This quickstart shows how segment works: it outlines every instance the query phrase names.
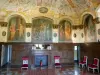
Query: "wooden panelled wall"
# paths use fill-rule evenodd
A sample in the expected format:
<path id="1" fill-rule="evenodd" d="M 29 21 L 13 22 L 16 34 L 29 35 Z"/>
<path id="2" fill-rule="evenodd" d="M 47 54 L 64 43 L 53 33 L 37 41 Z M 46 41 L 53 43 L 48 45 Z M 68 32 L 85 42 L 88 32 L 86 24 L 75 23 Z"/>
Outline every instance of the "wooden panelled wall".
<path id="1" fill-rule="evenodd" d="M 2 45 L 0 45 L 0 68 L 1 66 L 1 57 Z"/>
<path id="2" fill-rule="evenodd" d="M 56 44 L 52 44 L 52 50 L 41 50 L 41 51 L 42 52 L 46 55 L 48 55 L 48 64 L 49 64 L 53 65 L 54 63 L 54 57 L 55 55 L 59 55 L 61 57 L 60 61 L 62 62 L 60 63 L 73 64 L 74 62 L 74 47 L 75 45 L 79 45 L 80 47 L 80 57 L 81 59 L 79 60 L 82 60 L 83 56 L 86 55 L 88 56 L 88 63 L 92 63 L 93 62 L 93 58 L 97 57 L 98 58 L 100 59 L 100 43 L 84 43 L 78 44 L 66 43 L 68 44 L 62 43 L 54 43 Z M 32 50 L 32 45 L 34 44 L 12 44 L 12 57 L 11 64 L 14 65 L 21 65 L 22 63 L 22 56 L 28 56 L 30 57 L 29 61 L 30 59 L 29 63 L 31 64 L 34 64 L 34 57 L 35 53 L 34 55 L 34 49 L 32 52 L 31 48 Z M 1 52 L 1 48 L 0 47 L 0 53 Z M 39 52 L 40 52 L 40 50 L 38 51 Z M 0 54 L 1 57 L 1 53 Z"/>
<path id="3" fill-rule="evenodd" d="M 52 44 L 52 50 L 42 50 L 41 52 L 45 53 L 44 54 L 44 55 L 48 55 L 48 65 L 54 65 L 54 57 L 55 55 L 59 55 L 61 57 L 60 61 L 62 62 L 60 63 L 70 64 L 74 64 L 74 53 L 73 44 L 64 44 L 60 43 L 62 44 Z M 30 58 L 29 64 L 30 62 L 30 64 L 34 64 L 34 57 L 35 53 L 34 55 L 34 49 L 32 52 L 31 48 L 32 50 L 32 44 L 15 44 L 13 45 L 12 46 L 12 50 L 13 48 L 12 53 L 12 62 L 11 60 L 13 66 L 14 65 L 21 65 L 22 63 L 22 58 L 21 60 L 22 56 L 29 56 Z M 41 50 L 37 51 L 40 52 L 40 51 Z"/>
<path id="4" fill-rule="evenodd" d="M 100 43 L 83 43 L 85 44 L 80 44 L 80 48 L 81 60 L 82 60 L 83 56 L 86 56 L 84 55 L 88 56 L 88 63 L 92 63 L 94 58 L 99 58 L 100 60 Z"/>

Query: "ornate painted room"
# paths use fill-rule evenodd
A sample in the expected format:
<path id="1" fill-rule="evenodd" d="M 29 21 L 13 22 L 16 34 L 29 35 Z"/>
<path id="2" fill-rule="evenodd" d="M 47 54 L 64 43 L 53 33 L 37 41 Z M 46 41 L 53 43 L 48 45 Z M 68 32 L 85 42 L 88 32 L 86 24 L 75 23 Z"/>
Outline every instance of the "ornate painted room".
<path id="1" fill-rule="evenodd" d="M 100 62 L 99 64 L 100 56 L 100 0 L 0 0 L 0 71 L 1 75 L 100 75 L 99 69 L 100 67 Z"/>

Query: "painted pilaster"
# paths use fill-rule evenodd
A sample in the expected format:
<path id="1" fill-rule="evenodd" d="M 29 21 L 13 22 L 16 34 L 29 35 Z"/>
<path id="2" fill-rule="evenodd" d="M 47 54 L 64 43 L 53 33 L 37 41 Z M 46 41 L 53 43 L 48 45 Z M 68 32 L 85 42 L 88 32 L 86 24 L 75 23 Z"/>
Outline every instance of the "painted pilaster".
<path id="1" fill-rule="evenodd" d="M 25 36 L 25 42 L 31 42 L 32 31 L 31 24 L 32 23 L 26 23 L 26 27 Z"/>
<path id="2" fill-rule="evenodd" d="M 54 43 L 58 43 L 59 39 L 59 34 L 58 29 L 58 25 L 53 25 L 52 34 L 52 42 Z"/>
<path id="3" fill-rule="evenodd" d="M 72 28 L 72 39 L 73 43 L 84 43 L 84 39 L 85 35 L 84 34 L 84 30 L 83 25 L 74 25 Z"/>
<path id="4" fill-rule="evenodd" d="M 7 42 L 7 30 L 8 30 L 7 26 L 7 22 L 0 22 L 0 42 Z"/>

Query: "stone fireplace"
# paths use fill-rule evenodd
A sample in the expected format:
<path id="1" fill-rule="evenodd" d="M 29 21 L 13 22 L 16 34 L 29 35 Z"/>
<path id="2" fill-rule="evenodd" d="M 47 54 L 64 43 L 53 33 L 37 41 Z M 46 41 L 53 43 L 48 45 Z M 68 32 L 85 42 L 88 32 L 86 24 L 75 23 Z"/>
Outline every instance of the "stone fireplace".
<path id="1" fill-rule="evenodd" d="M 32 50 L 32 57 L 31 55 L 32 59 L 31 57 L 32 61 L 31 63 L 36 67 L 40 67 L 40 61 L 42 61 L 42 65 L 44 66 L 48 66 L 52 64 L 52 60 L 51 62 L 52 58 L 51 55 L 52 55 L 50 51 L 46 50 Z"/>

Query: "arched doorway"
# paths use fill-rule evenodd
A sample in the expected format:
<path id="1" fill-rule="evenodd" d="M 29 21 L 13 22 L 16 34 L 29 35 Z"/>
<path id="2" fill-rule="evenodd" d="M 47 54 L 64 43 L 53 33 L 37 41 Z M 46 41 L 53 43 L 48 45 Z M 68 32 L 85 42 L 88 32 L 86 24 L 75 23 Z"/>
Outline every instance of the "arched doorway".
<path id="1" fill-rule="evenodd" d="M 8 23 L 8 41 L 11 42 L 15 42 L 13 41 L 18 42 L 19 41 L 20 42 L 24 42 L 24 40 L 25 34 L 24 36 L 25 30 L 25 21 L 21 16 L 17 15 L 12 17 L 11 17 Z"/>

